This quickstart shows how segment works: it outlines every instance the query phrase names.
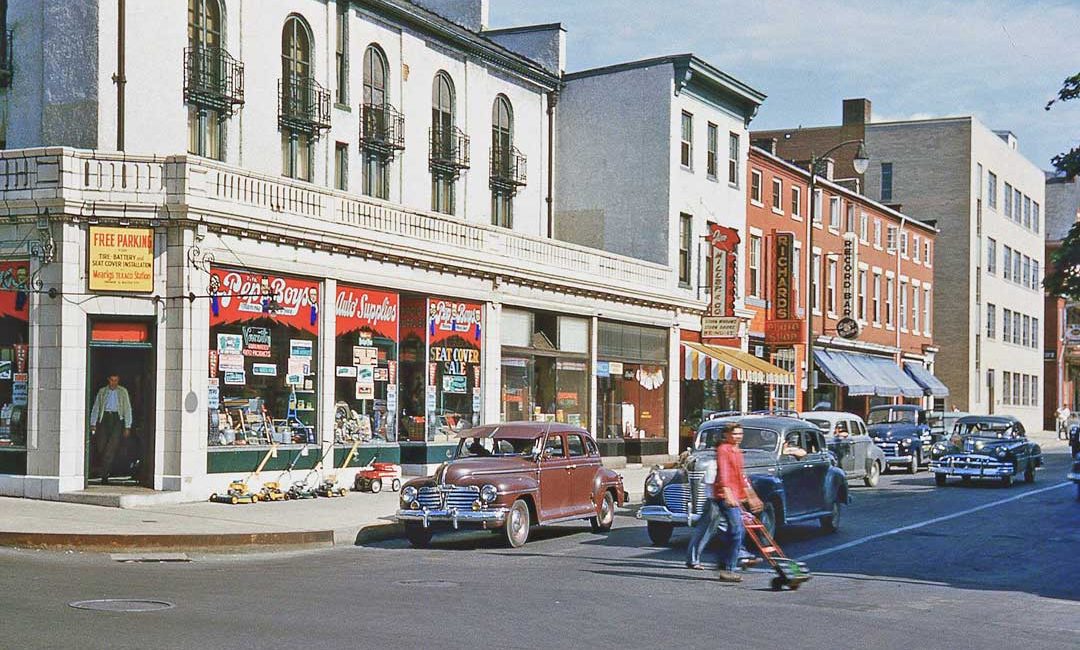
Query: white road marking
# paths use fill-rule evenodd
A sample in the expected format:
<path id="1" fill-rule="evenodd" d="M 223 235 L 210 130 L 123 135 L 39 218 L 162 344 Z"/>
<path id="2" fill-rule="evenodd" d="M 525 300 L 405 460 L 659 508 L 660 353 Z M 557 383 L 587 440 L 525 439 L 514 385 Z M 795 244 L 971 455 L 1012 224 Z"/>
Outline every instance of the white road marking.
<path id="1" fill-rule="evenodd" d="M 1026 492 L 1007 498 L 995 501 L 962 511 L 882 532 L 802 556 L 799 560 L 804 561 L 844 550 L 886 537 L 943 522 L 1014 501 L 1033 495 L 1071 485 L 1073 482 L 1063 482 L 1058 484 Z"/>

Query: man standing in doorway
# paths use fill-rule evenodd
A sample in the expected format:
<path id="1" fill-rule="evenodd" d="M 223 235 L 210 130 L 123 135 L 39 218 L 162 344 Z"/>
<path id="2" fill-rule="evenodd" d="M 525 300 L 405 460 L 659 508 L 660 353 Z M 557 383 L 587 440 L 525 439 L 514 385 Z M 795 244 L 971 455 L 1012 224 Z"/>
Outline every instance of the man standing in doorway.
<path id="1" fill-rule="evenodd" d="M 132 409 L 128 390 L 119 384 L 119 374 L 110 374 L 107 378 L 107 385 L 99 389 L 93 404 L 90 420 L 90 432 L 95 441 L 98 454 L 102 484 L 107 484 L 115 458 L 121 444 L 121 437 L 126 438 L 130 435 L 132 419 Z"/>

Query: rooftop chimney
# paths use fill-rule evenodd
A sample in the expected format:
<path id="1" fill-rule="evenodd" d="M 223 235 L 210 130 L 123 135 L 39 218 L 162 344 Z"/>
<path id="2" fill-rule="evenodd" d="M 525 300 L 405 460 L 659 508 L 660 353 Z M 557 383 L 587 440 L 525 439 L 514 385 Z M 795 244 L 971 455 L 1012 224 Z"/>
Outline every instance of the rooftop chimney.
<path id="1" fill-rule="evenodd" d="M 752 145 L 764 150 L 773 155 L 777 155 L 777 138 L 760 138 L 752 140 Z"/>
<path id="2" fill-rule="evenodd" d="M 486 28 L 489 23 L 489 0 L 410 0 L 414 3 L 426 9 L 462 26 L 472 31 L 478 32 Z"/>
<path id="3" fill-rule="evenodd" d="M 842 110 L 843 114 L 842 125 L 865 124 L 870 123 L 871 119 L 871 101 L 865 98 L 843 99 Z"/>

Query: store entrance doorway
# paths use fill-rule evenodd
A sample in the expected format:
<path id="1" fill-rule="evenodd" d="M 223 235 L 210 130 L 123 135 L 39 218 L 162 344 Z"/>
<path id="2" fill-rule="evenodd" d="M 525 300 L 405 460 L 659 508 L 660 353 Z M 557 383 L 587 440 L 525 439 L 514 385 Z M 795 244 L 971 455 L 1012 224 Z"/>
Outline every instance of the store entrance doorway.
<path id="1" fill-rule="evenodd" d="M 105 478 L 109 485 L 154 487 L 155 410 L 156 372 L 151 320 L 92 320 L 90 324 L 87 395 L 86 458 L 86 485 L 102 485 Z M 118 376 L 117 384 L 126 390 L 130 403 L 130 431 L 125 437 L 122 400 L 117 396 L 111 399 L 108 392 L 101 393 L 103 388 L 107 389 L 111 375 Z M 118 415 L 96 416 L 97 422 L 93 420 L 95 402 L 100 402 L 98 410 L 111 411 L 119 408 Z M 119 420 L 114 424 L 109 420 Z"/>

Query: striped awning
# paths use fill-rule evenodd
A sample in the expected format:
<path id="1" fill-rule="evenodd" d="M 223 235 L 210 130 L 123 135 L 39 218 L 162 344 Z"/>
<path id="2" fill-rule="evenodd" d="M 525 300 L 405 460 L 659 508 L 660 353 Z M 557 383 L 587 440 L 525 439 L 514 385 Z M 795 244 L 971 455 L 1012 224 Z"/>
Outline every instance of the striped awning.
<path id="1" fill-rule="evenodd" d="M 683 341 L 683 378 L 689 380 L 731 380 L 765 384 L 794 385 L 794 374 L 766 361 L 738 349 Z"/>

